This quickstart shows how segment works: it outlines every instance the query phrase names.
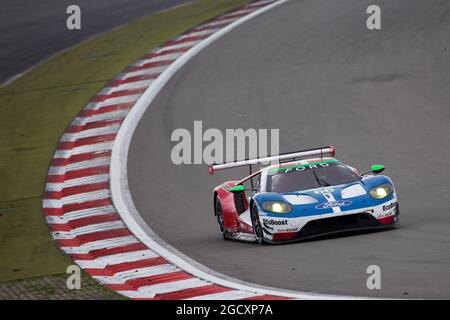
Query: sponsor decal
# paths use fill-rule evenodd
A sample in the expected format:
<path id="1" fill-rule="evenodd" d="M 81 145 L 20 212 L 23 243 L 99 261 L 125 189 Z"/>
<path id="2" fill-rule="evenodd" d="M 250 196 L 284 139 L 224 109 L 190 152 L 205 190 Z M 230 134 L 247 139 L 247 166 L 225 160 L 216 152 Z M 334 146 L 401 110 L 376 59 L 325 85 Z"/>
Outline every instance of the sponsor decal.
<path id="1" fill-rule="evenodd" d="M 317 209 L 327 209 L 337 207 L 342 207 L 347 206 L 352 204 L 354 202 L 347 200 L 343 200 L 345 201 L 335 201 L 323 203 L 314 207 Z"/>
<path id="2" fill-rule="evenodd" d="M 291 166 L 287 166 L 279 168 L 275 168 L 270 170 L 269 173 L 273 174 L 278 173 L 282 173 L 297 172 L 302 171 L 327 167 L 336 163 L 337 163 L 337 160 L 333 159 L 328 159 L 330 160 L 327 160 L 305 164 L 299 164 Z"/>
<path id="3" fill-rule="evenodd" d="M 394 208 L 396 207 L 397 203 L 398 202 L 392 202 L 392 203 L 385 205 L 383 205 L 383 211 L 389 211 Z"/>
<path id="4" fill-rule="evenodd" d="M 284 228 L 280 229 L 277 229 L 277 232 L 297 232 L 298 230 L 298 228 Z"/>
<path id="5" fill-rule="evenodd" d="M 311 164 L 303 165 L 292 168 L 286 169 L 286 173 L 290 171 L 302 171 L 310 169 L 314 169 L 328 167 L 331 165 L 327 163 L 317 163 L 315 164 Z"/>
<path id="6" fill-rule="evenodd" d="M 377 216 L 377 219 L 388 217 L 393 215 L 393 214 L 392 212 L 388 212 L 386 213 L 382 213 Z"/>
<path id="7" fill-rule="evenodd" d="M 222 189 L 228 192 L 230 191 L 233 186 L 229 185 L 226 183 L 225 182 L 222 186 Z"/>
<path id="8" fill-rule="evenodd" d="M 288 225 L 288 221 L 286 220 L 281 220 L 267 219 L 263 219 L 263 223 L 269 226 L 279 226 Z"/>

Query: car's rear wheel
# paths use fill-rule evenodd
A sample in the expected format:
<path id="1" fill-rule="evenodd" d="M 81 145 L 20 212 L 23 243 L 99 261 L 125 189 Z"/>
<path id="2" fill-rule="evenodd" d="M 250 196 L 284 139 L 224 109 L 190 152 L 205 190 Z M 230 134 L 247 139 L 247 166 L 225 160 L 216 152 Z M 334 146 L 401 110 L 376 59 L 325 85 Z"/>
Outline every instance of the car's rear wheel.
<path id="1" fill-rule="evenodd" d="M 219 227 L 220 233 L 221 233 L 224 240 L 228 239 L 226 232 L 226 230 L 224 224 L 224 217 L 222 207 L 220 202 L 221 201 L 217 199 L 215 205 L 215 213 Z"/>
<path id="2" fill-rule="evenodd" d="M 256 205 L 253 203 L 251 210 L 251 220 L 253 228 L 257 243 L 260 244 L 264 244 L 266 243 L 264 239 L 263 232 L 263 227 L 260 221 L 259 217 L 259 213 Z"/>

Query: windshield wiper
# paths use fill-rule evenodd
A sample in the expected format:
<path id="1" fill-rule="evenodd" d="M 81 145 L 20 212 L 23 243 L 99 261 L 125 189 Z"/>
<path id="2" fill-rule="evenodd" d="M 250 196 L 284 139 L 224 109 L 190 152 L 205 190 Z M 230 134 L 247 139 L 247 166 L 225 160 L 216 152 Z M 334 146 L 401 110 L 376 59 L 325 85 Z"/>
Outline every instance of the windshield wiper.
<path id="1" fill-rule="evenodd" d="M 316 174 L 315 171 L 312 171 L 313 174 L 316 180 L 319 185 L 319 186 L 323 187 L 326 186 L 330 186 L 330 184 L 329 183 L 325 181 L 320 179 Z"/>

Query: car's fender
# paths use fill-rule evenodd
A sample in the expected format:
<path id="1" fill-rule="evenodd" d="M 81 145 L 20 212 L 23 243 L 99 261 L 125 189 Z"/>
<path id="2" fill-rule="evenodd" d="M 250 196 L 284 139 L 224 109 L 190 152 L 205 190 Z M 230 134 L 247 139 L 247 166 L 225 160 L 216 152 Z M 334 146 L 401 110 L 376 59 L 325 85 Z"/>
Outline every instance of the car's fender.
<path id="1" fill-rule="evenodd" d="M 219 200 L 221 204 L 224 217 L 224 227 L 228 229 L 236 230 L 238 226 L 237 225 L 237 219 L 238 215 L 236 211 L 235 203 L 234 198 L 234 194 L 228 191 L 238 183 L 238 181 L 228 181 L 217 187 L 214 190 L 215 197 L 214 200 Z"/>
<path id="2" fill-rule="evenodd" d="M 395 188 L 393 181 L 387 176 L 383 175 L 375 175 L 371 176 L 363 177 L 361 181 L 366 190 L 367 191 L 368 191 L 374 187 L 375 187 L 382 184 L 390 184 Z"/>

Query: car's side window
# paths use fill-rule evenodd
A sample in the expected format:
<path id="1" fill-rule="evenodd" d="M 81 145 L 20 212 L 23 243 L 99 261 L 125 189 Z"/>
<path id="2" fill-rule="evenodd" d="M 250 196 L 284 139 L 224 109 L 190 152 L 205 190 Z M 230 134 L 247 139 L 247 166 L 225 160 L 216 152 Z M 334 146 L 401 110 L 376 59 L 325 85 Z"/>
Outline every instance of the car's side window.
<path id="1" fill-rule="evenodd" d="M 260 190 L 261 174 L 258 175 L 254 178 L 256 178 L 256 182 L 254 183 L 255 189 L 259 190 L 258 191 Z"/>

